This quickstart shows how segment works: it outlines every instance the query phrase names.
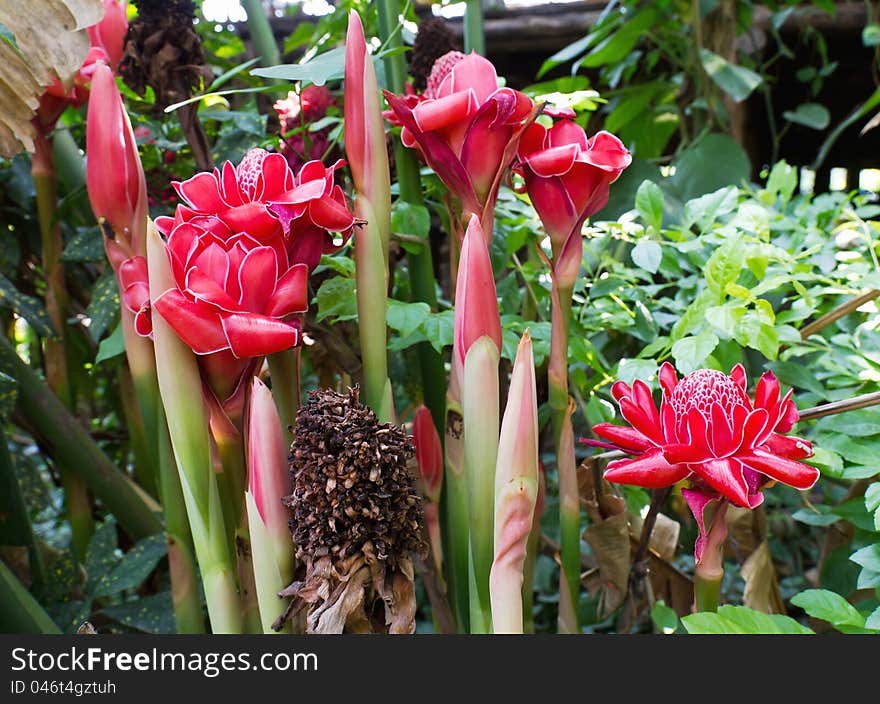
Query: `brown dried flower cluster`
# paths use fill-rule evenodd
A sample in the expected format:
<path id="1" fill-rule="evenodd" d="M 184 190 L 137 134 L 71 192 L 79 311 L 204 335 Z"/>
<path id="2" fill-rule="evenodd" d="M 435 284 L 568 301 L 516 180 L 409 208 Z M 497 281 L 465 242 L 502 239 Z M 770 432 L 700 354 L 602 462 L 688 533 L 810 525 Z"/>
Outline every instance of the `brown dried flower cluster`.
<path id="1" fill-rule="evenodd" d="M 416 91 L 424 91 L 435 61 L 449 52 L 456 49 L 455 35 L 443 19 L 434 17 L 423 19 L 419 24 L 418 31 L 410 57 L 410 72 L 413 78 L 413 86 Z"/>
<path id="2" fill-rule="evenodd" d="M 407 634 L 414 630 L 415 602 L 411 553 L 425 554 L 421 528 L 422 506 L 407 464 L 415 452 L 411 440 L 399 426 L 379 423 L 374 412 L 359 402 L 357 387 L 342 395 L 329 390 L 311 391 L 308 400 L 298 413 L 290 460 L 294 489 L 284 502 L 294 511 L 291 526 L 298 558 L 305 566 L 305 578 L 292 584 L 283 594 L 294 596 L 290 609 L 294 612 L 308 606 L 307 631 L 325 633 L 387 631 Z"/>

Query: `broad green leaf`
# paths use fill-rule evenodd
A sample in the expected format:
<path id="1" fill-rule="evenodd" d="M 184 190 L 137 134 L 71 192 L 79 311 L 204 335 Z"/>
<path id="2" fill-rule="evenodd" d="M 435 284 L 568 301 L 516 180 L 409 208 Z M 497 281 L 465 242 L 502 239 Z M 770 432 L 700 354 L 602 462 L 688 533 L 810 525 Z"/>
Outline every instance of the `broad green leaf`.
<path id="1" fill-rule="evenodd" d="M 862 33 L 862 41 L 865 47 L 872 47 L 880 45 L 880 24 L 872 23 L 863 28 Z"/>
<path id="2" fill-rule="evenodd" d="M 862 409 L 820 419 L 816 425 L 817 429 L 835 431 L 853 437 L 867 437 L 880 434 L 880 416 L 876 409 Z"/>
<path id="3" fill-rule="evenodd" d="M 68 243 L 60 257 L 62 262 L 99 262 L 105 260 L 104 237 L 99 227 L 78 227 L 75 235 Z"/>
<path id="4" fill-rule="evenodd" d="M 874 572 L 880 572 L 880 543 L 876 543 L 860 549 L 851 555 L 849 559 L 864 568 Z"/>
<path id="5" fill-rule="evenodd" d="M 425 320 L 422 325 L 422 329 L 427 339 L 438 353 L 442 352 L 443 348 L 452 345 L 454 337 L 454 313 L 451 309 L 437 313 L 432 313 Z"/>
<path id="6" fill-rule="evenodd" d="M 255 69 L 250 72 L 251 75 L 294 82 L 299 81 L 322 85 L 329 81 L 343 78 L 345 69 L 345 47 L 341 46 L 320 54 L 305 63 L 299 64 L 282 64 L 270 67 Z"/>
<path id="7" fill-rule="evenodd" d="M 706 49 L 700 49 L 700 57 L 703 68 L 716 84 L 736 102 L 740 102 L 746 99 L 762 82 L 762 77 L 749 69 L 729 62 L 719 55 Z"/>
<path id="8" fill-rule="evenodd" d="M 702 367 L 707 357 L 712 353 L 719 342 L 719 338 L 711 332 L 705 331 L 698 335 L 687 337 L 677 341 L 672 347 L 672 355 L 676 362 L 676 367 L 681 374 L 688 374 Z"/>
<path id="9" fill-rule="evenodd" d="M 630 385 L 637 379 L 647 382 L 657 376 L 658 368 L 657 362 L 651 359 L 622 359 L 618 366 L 616 378 Z"/>
<path id="10" fill-rule="evenodd" d="M 102 340 L 99 346 L 95 361 L 95 365 L 112 358 L 114 358 L 125 352 L 125 342 L 121 323 L 119 323 L 111 334 Z"/>
<path id="11" fill-rule="evenodd" d="M 795 595 L 791 600 L 792 604 L 801 608 L 812 617 L 827 621 L 836 627 L 845 626 L 864 627 L 865 619 L 845 598 L 834 592 L 823 589 L 810 589 Z"/>
<path id="12" fill-rule="evenodd" d="M 693 143 L 680 154 L 675 164 L 676 170 L 674 175 L 668 178 L 669 187 L 678 199 L 685 202 L 703 194 L 714 192 L 723 187 L 748 182 L 751 174 L 751 167 L 748 157 L 740 145 L 729 136 L 720 134 L 710 134 Z"/>
<path id="13" fill-rule="evenodd" d="M 588 68 L 594 68 L 618 62 L 630 53 L 642 37 L 644 32 L 653 25 L 657 17 L 657 12 L 655 8 L 647 6 L 634 14 L 632 18 L 602 41 L 579 62 L 581 66 Z"/>
<path id="14" fill-rule="evenodd" d="M 809 509 L 804 508 L 796 510 L 792 515 L 793 519 L 807 525 L 822 527 L 826 527 L 835 523 L 840 520 L 837 516 L 833 514 L 817 513 Z"/>
<path id="15" fill-rule="evenodd" d="M 100 613 L 127 627 L 146 633 L 157 634 L 172 634 L 176 632 L 176 626 L 172 600 L 170 591 L 164 591 L 159 593 L 145 596 L 113 606 L 104 607 Z"/>
<path id="16" fill-rule="evenodd" d="M 780 342 L 778 332 L 772 323 L 768 323 L 757 311 L 747 311 L 740 320 L 735 329 L 734 338 L 739 344 L 760 351 L 768 360 L 774 360 L 778 354 Z"/>
<path id="17" fill-rule="evenodd" d="M 709 307 L 705 312 L 706 321 L 723 334 L 727 338 L 733 337 L 737 325 L 746 311 L 741 306 L 729 305 Z"/>
<path id="18" fill-rule="evenodd" d="M 742 271 L 744 262 L 744 250 L 738 237 L 733 237 L 727 241 L 713 252 L 703 269 L 704 275 L 708 288 L 717 298 L 719 302 L 723 300 L 728 285 L 736 283 Z"/>
<path id="19" fill-rule="evenodd" d="M 84 566 L 86 571 L 87 583 L 86 589 L 90 594 L 101 579 L 112 567 L 119 560 L 116 556 L 117 542 L 116 520 L 111 516 L 95 530 L 88 544 Z"/>
<path id="20" fill-rule="evenodd" d="M 719 189 L 688 201 L 685 205 L 685 216 L 687 223 L 696 222 L 702 232 L 708 230 L 720 216 L 733 212 L 737 207 L 739 191 L 735 186 L 730 186 Z"/>
<path id="21" fill-rule="evenodd" d="M 0 423 L 8 423 L 10 419 L 15 406 L 17 395 L 17 382 L 13 378 L 0 371 Z M 3 434 L 0 434 L 1 439 Z"/>
<path id="22" fill-rule="evenodd" d="M 322 254 L 319 265 L 314 272 L 317 273 L 327 268 L 331 269 L 344 276 L 351 277 L 355 277 L 355 265 L 352 258 L 338 254 L 331 256 Z"/>
<path id="23" fill-rule="evenodd" d="M 678 629 L 679 621 L 676 612 L 671 608 L 665 605 L 664 600 L 657 600 L 651 610 L 651 617 L 655 627 L 658 632 L 664 634 L 672 634 Z"/>
<path id="24" fill-rule="evenodd" d="M 873 513 L 874 518 L 875 530 L 880 531 L 880 482 L 875 482 L 868 487 L 865 493 L 865 505 L 869 513 Z"/>
<path id="25" fill-rule="evenodd" d="M 314 297 L 318 307 L 316 318 L 318 322 L 332 316 L 335 320 L 349 320 L 357 317 L 356 283 L 354 279 L 343 277 L 336 277 L 324 280 Z"/>
<path id="26" fill-rule="evenodd" d="M 645 223 L 659 233 L 662 223 L 664 199 L 662 190 L 657 184 L 650 180 L 646 179 L 641 184 L 636 192 L 635 201 L 636 208 Z"/>
<path id="27" fill-rule="evenodd" d="M 140 540 L 123 556 L 109 572 L 104 574 L 97 582 L 92 592 L 92 596 L 106 596 L 139 586 L 155 568 L 159 561 L 168 552 L 164 534 L 160 533 Z"/>
<path id="28" fill-rule="evenodd" d="M 95 283 L 92 290 L 92 297 L 86 312 L 90 322 L 88 327 L 90 335 L 95 342 L 100 341 L 106 331 L 114 325 L 119 317 L 119 312 L 120 301 L 116 277 L 112 269 L 108 267 Z"/>
<path id="29" fill-rule="evenodd" d="M 641 239 L 636 244 L 631 252 L 631 256 L 634 263 L 639 267 L 653 274 L 658 271 L 662 258 L 662 249 L 660 244 L 654 240 L 646 239 Z"/>
<path id="30" fill-rule="evenodd" d="M 408 336 L 417 330 L 424 322 L 431 313 L 430 308 L 425 302 L 408 303 L 390 299 L 388 303 L 387 314 L 387 323 L 390 328 L 397 331 L 403 336 Z"/>
<path id="31" fill-rule="evenodd" d="M 770 615 L 742 606 L 720 606 L 717 613 L 700 612 L 686 616 L 681 619 L 683 625 L 690 634 L 812 634 L 813 631 L 789 617 L 781 615 Z"/>
<path id="32" fill-rule="evenodd" d="M 786 361 L 776 361 L 769 364 L 769 367 L 781 382 L 797 389 L 805 390 L 814 393 L 824 400 L 827 399 L 827 391 L 823 385 L 817 380 L 815 375 L 812 371 L 802 364 Z"/>
<path id="33" fill-rule="evenodd" d="M 800 105 L 793 111 L 787 111 L 783 112 L 783 117 L 788 121 L 816 130 L 823 130 L 827 128 L 830 123 L 830 113 L 826 107 L 817 103 L 805 103 Z"/>
<path id="34" fill-rule="evenodd" d="M 423 205 L 398 199 L 393 205 L 391 215 L 391 228 L 394 233 L 413 236 L 422 239 L 427 239 L 430 231 L 431 219 L 428 209 Z"/>
<path id="35" fill-rule="evenodd" d="M 789 202 L 797 187 L 799 182 L 799 177 L 798 170 L 782 159 L 774 165 L 769 175 L 766 187 L 766 190 L 772 197 L 774 201 L 778 195 L 784 204 Z"/>
<path id="36" fill-rule="evenodd" d="M 879 606 L 870 614 L 865 623 L 865 627 L 871 629 L 876 630 L 880 630 L 880 606 Z"/>
<path id="37" fill-rule="evenodd" d="M 56 333 L 48 314 L 42 302 L 37 298 L 19 292 L 12 282 L 0 273 L 0 308 L 11 309 L 29 324 L 39 336 L 46 338 L 54 338 Z"/>

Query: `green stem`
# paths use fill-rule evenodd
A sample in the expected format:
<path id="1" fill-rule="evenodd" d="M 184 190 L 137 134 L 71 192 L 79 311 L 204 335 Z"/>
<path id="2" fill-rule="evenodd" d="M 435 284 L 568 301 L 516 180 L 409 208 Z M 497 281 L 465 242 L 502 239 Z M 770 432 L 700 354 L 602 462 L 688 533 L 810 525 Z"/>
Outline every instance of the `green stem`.
<path id="1" fill-rule="evenodd" d="M 60 630 L 41 606 L 2 561 L 0 561 L 0 602 L 2 606 L 0 610 L 0 631 L 7 633 L 28 633 L 61 634 Z"/>
<path id="2" fill-rule="evenodd" d="M 482 56 L 486 54 L 482 4 L 482 0 L 466 0 L 466 6 L 464 20 L 464 40 L 465 54 L 474 51 Z"/>
<path id="3" fill-rule="evenodd" d="M 445 523 L 444 547 L 446 559 L 446 577 L 452 599 L 451 604 L 458 626 L 458 633 L 469 633 L 468 557 L 469 553 L 469 519 L 467 482 L 464 465 L 464 445 L 462 412 L 460 400 L 454 397 L 456 385 L 451 385 L 447 405 L 445 448 Z"/>
<path id="4" fill-rule="evenodd" d="M 117 518 L 120 524 L 133 539 L 150 536 L 162 530 L 157 514 L 161 510 L 154 501 L 111 462 L 78 421 L 63 405 L 42 380 L 18 356 L 12 344 L 7 338 L 0 336 L 0 370 L 18 381 L 16 406 L 49 449 L 50 454 L 58 462 L 76 470 L 91 490 Z"/>
<path id="5" fill-rule="evenodd" d="M 551 321 L 551 346 L 548 373 L 549 399 L 556 451 L 557 470 L 559 486 L 561 559 L 559 632 L 579 633 L 577 611 L 580 583 L 580 548 L 579 503 L 568 382 L 567 349 L 572 290 L 560 286 L 554 276 Z"/>
<path id="6" fill-rule="evenodd" d="M 442 357 L 428 341 L 417 345 L 416 349 L 419 362 L 425 404 L 429 409 L 440 437 L 444 437 L 444 424 L 446 405 L 445 371 Z M 433 312 L 437 312 L 437 300 L 431 248 L 426 240 L 418 252 L 407 252 L 407 266 L 413 301 L 427 303 Z M 423 201 L 419 165 L 414 151 L 405 147 L 398 137 L 394 139 L 394 157 L 401 201 L 421 205 Z M 380 40 L 391 50 L 403 46 L 399 30 L 399 0 L 378 0 L 377 7 Z M 387 84 L 390 90 L 399 94 L 405 91 L 407 69 L 404 54 L 391 52 L 383 60 Z"/>
<path id="7" fill-rule="evenodd" d="M 0 543 L 9 546 L 22 546 L 27 547 L 32 587 L 38 593 L 47 585 L 47 573 L 42 551 L 34 533 L 28 510 L 8 447 L 6 433 L 0 424 Z"/>
<path id="8" fill-rule="evenodd" d="M 281 63 L 281 56 L 271 26 L 263 8 L 262 0 L 240 0 L 247 14 L 247 24 L 255 50 L 261 59 L 261 66 L 273 66 Z"/>
<path id="9" fill-rule="evenodd" d="M 471 591 L 470 596 L 470 633 L 492 633 L 492 617 L 489 578 L 494 556 L 494 520 L 495 474 L 499 437 L 499 396 L 498 375 L 499 351 L 494 340 L 485 335 L 474 342 L 466 354 L 462 387 L 465 473 L 468 487 L 468 507 L 470 518 Z"/>
<path id="10" fill-rule="evenodd" d="M 694 586 L 695 594 L 695 607 L 697 612 L 713 612 L 717 611 L 722 581 L 722 576 L 714 575 L 702 575 L 700 570 L 696 569 Z"/>
<path id="11" fill-rule="evenodd" d="M 157 496 L 157 483 L 154 473 L 157 468 L 155 452 L 151 451 L 150 443 L 155 441 L 155 434 L 148 439 L 145 427 L 144 420 L 138 400 L 130 368 L 125 365 L 121 365 L 119 371 L 120 396 L 130 443 L 135 458 L 135 475 L 139 484 L 153 496 Z"/>
<path id="12" fill-rule="evenodd" d="M 358 322 L 363 370 L 363 396 L 365 403 L 375 411 L 380 422 L 388 422 L 393 419 L 394 411 L 387 362 L 387 327 L 386 323 L 388 270 L 384 243 L 379 224 L 375 220 L 375 211 L 367 198 L 359 194 L 356 199 L 356 214 L 366 222 L 355 235 L 355 252 Z"/>
<path id="13" fill-rule="evenodd" d="M 299 347 L 269 355 L 267 359 L 271 380 L 272 396 L 275 402 L 284 432 L 286 437 L 289 428 L 295 425 L 297 411 L 300 405 L 301 391 L 300 369 L 301 349 Z"/>
<path id="14" fill-rule="evenodd" d="M 42 264 L 46 287 L 45 300 L 46 309 L 57 335 L 44 341 L 45 372 L 48 385 L 66 407 L 75 408 L 74 393 L 69 376 L 65 341 L 68 300 L 64 270 L 60 257 L 63 250 L 63 241 L 60 225 L 56 220 L 57 196 L 57 182 L 51 143 L 47 135 L 38 133 L 35 139 L 35 152 L 32 158 L 32 173 L 36 196 L 37 215 L 41 237 Z M 65 502 L 71 527 L 74 553 L 80 561 L 84 560 L 88 544 L 94 529 L 91 503 L 86 485 L 78 475 L 65 465 L 59 463 L 58 468 L 64 490 Z"/>

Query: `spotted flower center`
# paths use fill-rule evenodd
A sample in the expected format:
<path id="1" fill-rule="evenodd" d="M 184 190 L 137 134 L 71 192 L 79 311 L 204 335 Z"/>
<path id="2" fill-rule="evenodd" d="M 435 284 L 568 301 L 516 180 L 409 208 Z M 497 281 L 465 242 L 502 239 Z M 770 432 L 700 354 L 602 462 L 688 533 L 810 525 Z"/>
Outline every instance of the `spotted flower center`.
<path id="1" fill-rule="evenodd" d="M 248 151 L 236 169 L 236 174 L 239 188 L 251 201 L 255 200 L 257 188 L 258 180 L 261 175 L 263 162 L 268 153 L 266 150 L 259 148 L 253 148 Z"/>
<path id="2" fill-rule="evenodd" d="M 718 371 L 705 369 L 695 371 L 682 379 L 675 387 L 669 401 L 674 411 L 677 420 L 686 416 L 690 409 L 695 408 L 706 418 L 710 417 L 711 407 L 715 402 L 722 408 L 728 419 L 732 418 L 734 408 L 738 406 L 746 407 L 739 389 L 730 377 Z"/>
<path id="3" fill-rule="evenodd" d="M 429 98 L 435 98 L 444 79 L 461 60 L 465 58 L 464 54 L 458 51 L 453 50 L 445 54 L 436 60 L 433 66 L 427 82 L 425 93 Z"/>

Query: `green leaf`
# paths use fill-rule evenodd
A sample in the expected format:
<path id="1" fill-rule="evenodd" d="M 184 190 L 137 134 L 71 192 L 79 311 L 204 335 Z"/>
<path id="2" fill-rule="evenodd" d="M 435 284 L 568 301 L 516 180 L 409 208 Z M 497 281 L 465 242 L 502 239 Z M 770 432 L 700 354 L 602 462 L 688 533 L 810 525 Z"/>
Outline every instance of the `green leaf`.
<path id="1" fill-rule="evenodd" d="M 335 277 L 325 280 L 316 293 L 315 300 L 319 309 L 315 319 L 319 322 L 324 319 L 332 316 L 337 320 L 349 320 L 357 317 L 356 283 L 353 278 Z"/>
<path id="2" fill-rule="evenodd" d="M 702 366 L 707 358 L 715 349 L 719 342 L 719 338 L 711 332 L 705 331 L 698 335 L 687 337 L 677 341 L 672 347 L 671 351 L 676 363 L 676 367 L 681 374 L 689 374 Z"/>
<path id="3" fill-rule="evenodd" d="M 118 605 L 105 607 L 100 613 L 127 627 L 146 633 L 157 634 L 171 634 L 176 633 L 176 627 L 172 599 L 170 591 L 164 591 L 159 593 L 138 598 Z"/>
<path id="4" fill-rule="evenodd" d="M 424 239 L 428 237 L 430 231 L 431 219 L 429 210 L 423 205 L 399 199 L 393 204 L 391 215 L 391 228 L 394 233 L 410 235 Z"/>
<path id="5" fill-rule="evenodd" d="M 685 204 L 685 218 L 688 223 L 697 222 L 703 233 L 710 228 L 720 216 L 730 213 L 736 209 L 739 190 L 734 186 L 725 187 L 691 200 Z"/>
<path id="6" fill-rule="evenodd" d="M 88 328 L 92 339 L 97 343 L 108 329 L 118 321 L 120 300 L 115 273 L 108 267 L 94 285 L 92 291 L 92 297 L 86 312 L 90 320 Z"/>
<path id="7" fill-rule="evenodd" d="M 862 409 L 820 419 L 816 425 L 817 429 L 838 432 L 853 437 L 865 437 L 880 434 L 880 417 L 875 409 Z"/>
<path id="8" fill-rule="evenodd" d="M 850 560 L 864 568 L 873 572 L 880 572 L 880 542 L 864 547 L 854 553 L 850 556 Z"/>
<path id="9" fill-rule="evenodd" d="M 422 329 L 427 339 L 438 353 L 442 352 L 443 348 L 452 345 L 454 337 L 454 310 L 447 310 L 439 313 L 432 313 L 425 320 L 422 325 Z"/>
<path id="10" fill-rule="evenodd" d="M 880 45 L 880 24 L 873 23 L 864 27 L 862 31 L 862 37 L 863 45 L 867 47 L 872 47 Z"/>
<path id="11" fill-rule="evenodd" d="M 762 82 L 762 77 L 749 69 L 729 62 L 719 55 L 706 49 L 700 49 L 700 58 L 704 69 L 714 82 L 736 102 L 740 102 L 746 99 Z"/>
<path id="12" fill-rule="evenodd" d="M 709 289 L 720 301 L 724 299 L 727 286 L 736 283 L 742 271 L 744 263 L 744 252 L 738 237 L 730 238 L 720 247 L 714 251 L 704 266 L 704 276 Z"/>
<path id="13" fill-rule="evenodd" d="M 776 361 L 768 365 L 781 382 L 797 389 L 807 390 L 817 395 L 824 400 L 827 399 L 827 392 L 822 384 L 817 380 L 815 375 L 809 368 L 802 364 L 786 361 Z"/>
<path id="14" fill-rule="evenodd" d="M 865 496 L 865 502 L 866 508 L 869 513 L 873 513 L 874 519 L 875 530 L 880 532 L 880 482 L 875 482 L 866 489 Z"/>
<path id="15" fill-rule="evenodd" d="M 19 292 L 12 282 L 0 273 L 0 307 L 11 309 L 29 324 L 39 336 L 46 338 L 56 338 L 56 332 L 43 304 L 39 299 Z"/>
<path id="16" fill-rule="evenodd" d="M 793 111 L 787 111 L 783 112 L 783 117 L 788 121 L 816 130 L 823 130 L 827 128 L 830 123 L 830 113 L 826 107 L 817 103 L 805 103 L 800 105 Z"/>
<path id="17" fill-rule="evenodd" d="M 631 386 L 636 379 L 639 379 L 646 382 L 655 377 L 658 371 L 658 367 L 657 362 L 651 359 L 622 359 L 619 364 L 616 375 L 617 379 L 623 381 Z"/>
<path id="18" fill-rule="evenodd" d="M 840 520 L 836 515 L 825 513 L 818 513 L 806 508 L 796 510 L 792 515 L 793 519 L 807 525 L 822 527 L 826 527 L 835 523 Z"/>
<path id="19" fill-rule="evenodd" d="M 319 265 L 314 272 L 318 273 L 326 268 L 331 269 L 344 276 L 351 278 L 355 276 L 355 265 L 352 258 L 338 254 L 331 256 L 322 253 Z"/>
<path id="20" fill-rule="evenodd" d="M 118 356 L 125 352 L 125 343 L 122 326 L 120 322 L 114 329 L 112 333 L 101 341 L 95 359 L 95 366 L 107 360 Z"/>
<path id="21" fill-rule="evenodd" d="M 659 233 L 662 222 L 664 199 L 662 190 L 657 184 L 650 180 L 646 179 L 641 184 L 636 192 L 635 201 L 636 208 L 645 223 Z"/>
<path id="22" fill-rule="evenodd" d="M 249 74 L 261 77 L 291 81 L 302 81 L 322 85 L 329 81 L 343 78 L 345 69 L 345 47 L 341 46 L 320 54 L 305 63 L 299 64 L 284 64 L 252 70 Z"/>
<path id="23" fill-rule="evenodd" d="M 13 378 L 0 371 L 0 423 L 8 423 L 14 409 L 17 397 L 17 383 Z M 3 434 L 0 434 L 1 439 Z"/>
<path id="24" fill-rule="evenodd" d="M 75 235 L 66 246 L 60 257 L 61 262 L 99 262 L 105 260 L 104 237 L 100 228 L 96 227 L 78 227 Z"/>
<path id="25" fill-rule="evenodd" d="M 117 541 L 116 522 L 112 515 L 96 529 L 88 544 L 84 566 L 87 578 L 86 591 L 91 593 L 100 580 L 111 568 L 118 558 L 116 557 Z"/>
<path id="26" fill-rule="evenodd" d="M 631 256 L 634 263 L 639 267 L 653 274 L 658 271 L 662 258 L 662 250 L 661 246 L 658 242 L 648 239 L 641 239 L 636 244 L 631 252 Z"/>
<path id="27" fill-rule="evenodd" d="M 668 179 L 668 186 L 680 201 L 685 202 L 703 194 L 710 193 L 726 186 L 737 185 L 750 180 L 751 166 L 747 155 L 740 145 L 729 136 L 720 134 L 709 134 L 693 143 L 680 154 L 675 164 L 676 169 L 675 174 Z M 718 167 L 723 164 L 723 168 Z"/>
<path id="28" fill-rule="evenodd" d="M 718 608 L 718 613 L 700 612 L 683 617 L 681 621 L 689 634 L 810 634 L 814 632 L 786 615 L 770 615 L 742 606 L 725 605 Z"/>
<path id="29" fill-rule="evenodd" d="M 676 612 L 671 608 L 665 605 L 664 600 L 657 600 L 651 610 L 651 617 L 655 627 L 658 632 L 664 634 L 672 634 L 678 629 L 679 621 Z"/>
<path id="30" fill-rule="evenodd" d="M 766 187 L 766 190 L 772 197 L 774 201 L 777 196 L 782 199 L 783 205 L 789 202 L 799 183 L 799 179 L 798 170 L 782 159 L 774 165 L 769 175 Z"/>
<path id="31" fill-rule="evenodd" d="M 20 53 L 20 50 L 18 46 L 14 35 L 12 31 L 4 24 L 0 22 L 0 40 L 4 41 L 6 42 Z"/>
<path id="32" fill-rule="evenodd" d="M 402 335 L 407 336 L 419 329 L 431 312 L 430 307 L 424 302 L 407 303 L 392 299 L 388 299 L 387 322 L 388 326 Z"/>
<path id="33" fill-rule="evenodd" d="M 880 606 L 878 606 L 868 617 L 865 623 L 865 627 L 871 629 L 876 630 L 880 630 Z"/>
<path id="34" fill-rule="evenodd" d="M 140 540 L 128 551 L 109 573 L 104 574 L 96 584 L 92 592 L 92 596 L 106 596 L 139 586 L 154 569 L 158 563 L 167 553 L 167 547 L 164 532 Z"/>
<path id="35" fill-rule="evenodd" d="M 865 619 L 845 598 L 834 592 L 823 589 L 810 589 L 795 595 L 791 600 L 792 604 L 801 608 L 812 617 L 827 621 L 836 627 L 845 626 L 864 627 Z"/>
<path id="36" fill-rule="evenodd" d="M 733 337 L 737 324 L 746 311 L 740 306 L 728 305 L 710 307 L 705 312 L 706 321 L 727 338 Z"/>
<path id="37" fill-rule="evenodd" d="M 735 329 L 734 338 L 739 344 L 759 351 L 768 359 L 772 360 L 777 357 L 780 343 L 778 332 L 774 325 L 770 323 L 758 312 L 751 310 L 745 313 L 738 323 Z"/>
<path id="38" fill-rule="evenodd" d="M 618 62 L 627 56 L 633 49 L 642 37 L 644 32 L 655 24 L 657 17 L 657 11 L 652 7 L 648 6 L 634 14 L 632 18 L 602 41 L 581 60 L 580 65 L 587 68 L 595 68 Z"/>

